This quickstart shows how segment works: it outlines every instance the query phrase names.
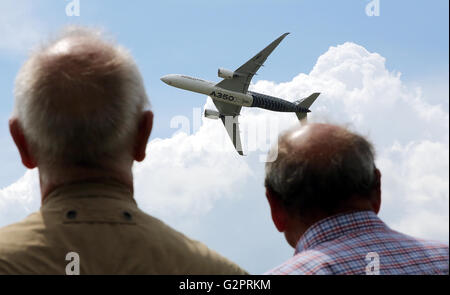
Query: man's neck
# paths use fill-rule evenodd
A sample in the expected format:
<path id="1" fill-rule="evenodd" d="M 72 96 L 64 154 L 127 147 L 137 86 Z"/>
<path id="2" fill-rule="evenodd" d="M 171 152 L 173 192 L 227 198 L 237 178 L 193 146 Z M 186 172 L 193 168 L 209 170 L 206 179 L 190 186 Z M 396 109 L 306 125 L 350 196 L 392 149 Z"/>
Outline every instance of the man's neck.
<path id="1" fill-rule="evenodd" d="M 371 201 L 360 197 L 357 197 L 349 199 L 351 200 L 346 204 L 333 212 L 329 213 L 319 213 L 311 215 L 308 219 L 292 218 L 290 227 L 285 233 L 285 237 L 289 244 L 295 249 L 300 239 L 305 233 L 309 228 L 318 222 L 326 218 L 340 214 L 344 214 L 361 211 L 372 211 L 377 214 L 378 212 L 374 207 Z"/>
<path id="2" fill-rule="evenodd" d="M 128 187 L 133 193 L 133 178 L 130 165 L 127 169 L 90 169 L 77 167 L 73 168 L 66 168 L 65 171 L 60 171 L 50 172 L 46 169 L 39 169 L 39 174 L 41 194 L 41 202 L 42 205 L 51 192 L 57 188 L 62 186 L 79 182 L 95 182 L 112 181 L 120 183 Z"/>

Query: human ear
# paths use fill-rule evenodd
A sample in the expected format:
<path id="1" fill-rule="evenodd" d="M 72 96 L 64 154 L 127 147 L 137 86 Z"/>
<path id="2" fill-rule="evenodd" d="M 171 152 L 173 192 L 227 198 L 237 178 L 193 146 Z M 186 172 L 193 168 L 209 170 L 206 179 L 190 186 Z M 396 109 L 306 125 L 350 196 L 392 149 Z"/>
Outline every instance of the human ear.
<path id="1" fill-rule="evenodd" d="M 269 188 L 266 188 L 266 196 L 270 206 L 272 219 L 274 223 L 275 226 L 279 232 L 283 232 L 286 230 L 287 224 L 287 213 L 281 202 L 274 192 Z"/>
<path id="2" fill-rule="evenodd" d="M 11 135 L 17 147 L 23 164 L 26 168 L 31 169 L 36 168 L 37 164 L 33 156 L 30 152 L 29 146 L 28 145 L 23 131 L 17 118 L 11 118 L 9 121 L 9 127 Z"/>
<path id="3" fill-rule="evenodd" d="M 149 138 L 152 130 L 153 122 L 153 116 L 154 118 L 153 112 L 149 111 L 145 111 L 142 115 L 139 122 L 137 136 L 135 143 L 134 152 L 134 159 L 139 162 L 144 160 L 146 155 L 146 149 Z"/>
<path id="4" fill-rule="evenodd" d="M 375 188 L 375 197 L 372 202 L 372 205 L 376 214 L 378 214 L 379 211 L 381 206 L 381 171 L 380 173 L 379 169 L 375 168 L 375 175 L 376 179 Z"/>

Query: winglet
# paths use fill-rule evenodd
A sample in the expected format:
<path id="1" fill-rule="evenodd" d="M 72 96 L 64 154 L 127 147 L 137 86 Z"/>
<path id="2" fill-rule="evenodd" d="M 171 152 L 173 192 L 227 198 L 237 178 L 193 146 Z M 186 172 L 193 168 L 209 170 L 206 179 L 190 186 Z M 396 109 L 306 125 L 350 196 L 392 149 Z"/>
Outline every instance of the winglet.
<path id="1" fill-rule="evenodd" d="M 238 116 L 227 116 L 223 115 L 222 114 L 221 119 L 226 130 L 235 148 L 239 155 L 244 156 L 243 150 L 242 148 L 240 134 L 239 127 Z"/>
<path id="2" fill-rule="evenodd" d="M 283 34 L 278 38 L 280 41 L 280 43 L 282 39 L 283 40 L 286 36 L 290 34 L 290 32 L 287 32 Z"/>

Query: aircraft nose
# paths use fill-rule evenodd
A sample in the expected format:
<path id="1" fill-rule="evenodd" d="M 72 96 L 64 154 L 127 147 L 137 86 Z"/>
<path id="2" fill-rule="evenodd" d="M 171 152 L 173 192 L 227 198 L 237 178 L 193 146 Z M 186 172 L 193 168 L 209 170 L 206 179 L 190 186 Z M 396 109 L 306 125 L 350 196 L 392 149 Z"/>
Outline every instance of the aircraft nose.
<path id="1" fill-rule="evenodd" d="M 167 84 L 170 84 L 170 78 L 169 76 L 171 75 L 166 75 L 162 77 L 161 76 L 160 80 Z"/>
<path id="2" fill-rule="evenodd" d="M 166 75 L 161 77 L 161 81 L 162 81 L 167 84 L 170 85 L 172 85 L 172 75 Z"/>

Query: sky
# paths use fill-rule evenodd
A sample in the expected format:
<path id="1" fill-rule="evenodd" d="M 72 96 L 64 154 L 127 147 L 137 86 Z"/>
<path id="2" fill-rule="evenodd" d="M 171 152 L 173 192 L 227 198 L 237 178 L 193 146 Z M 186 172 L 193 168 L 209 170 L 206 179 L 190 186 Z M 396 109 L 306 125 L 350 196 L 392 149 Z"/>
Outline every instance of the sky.
<path id="1" fill-rule="evenodd" d="M 80 16 L 67 16 L 66 11 L 69 0 L 0 0 L 0 121 L 0 226 L 19 221 L 40 207 L 37 170 L 25 171 L 8 131 L 8 122 L 13 106 L 13 87 L 15 76 L 31 49 L 55 34 L 65 25 L 78 24 L 101 28 L 112 38 L 130 50 L 142 73 L 155 116 L 154 129 L 149 143 L 147 159 L 134 167 L 137 204 L 145 211 L 223 254 L 252 273 L 262 273 L 288 259 L 294 252 L 273 226 L 264 193 L 264 164 L 261 160 L 278 133 L 295 125 L 297 120 L 293 114 L 282 114 L 256 109 L 243 109 L 240 119 L 243 144 L 249 147 L 252 129 L 257 128 L 272 135 L 267 142 L 261 142 L 244 157 L 238 157 L 219 122 L 200 117 L 203 108 L 214 108 L 206 96 L 169 87 L 158 79 L 165 74 L 180 73 L 218 82 L 217 67 L 235 69 L 284 32 L 291 32 L 268 59 L 253 80 L 249 89 L 293 101 L 317 91 L 322 93 L 311 109 L 310 121 L 342 124 L 366 136 L 374 143 L 377 153 L 376 163 L 382 173 L 382 205 L 380 216 L 389 226 L 405 233 L 448 243 L 449 237 L 449 83 L 448 1 L 379 1 L 379 16 L 367 16 L 366 11 L 367 0 L 323 1 L 131 1 L 80 0 Z"/>

